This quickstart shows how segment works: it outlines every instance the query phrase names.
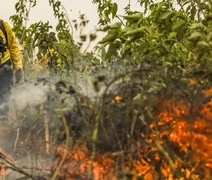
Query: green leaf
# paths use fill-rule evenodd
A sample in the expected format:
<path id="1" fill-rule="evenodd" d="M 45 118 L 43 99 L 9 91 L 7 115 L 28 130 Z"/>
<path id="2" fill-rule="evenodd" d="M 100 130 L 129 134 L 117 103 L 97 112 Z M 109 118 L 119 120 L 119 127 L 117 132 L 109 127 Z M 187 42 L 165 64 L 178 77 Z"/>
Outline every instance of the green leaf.
<path id="1" fill-rule="evenodd" d="M 104 26 L 106 27 L 98 28 L 97 31 L 107 32 L 110 28 L 109 26 Z"/>
<path id="2" fill-rule="evenodd" d="M 86 41 L 87 37 L 85 34 L 81 34 L 83 35 L 80 35 L 80 40 L 84 42 Z"/>
<path id="3" fill-rule="evenodd" d="M 212 41 L 212 33 L 211 31 L 208 35 L 208 40 L 211 41 Z"/>
<path id="4" fill-rule="evenodd" d="M 197 44 L 198 47 L 205 48 L 209 48 L 209 44 L 207 42 L 203 41 L 199 41 Z"/>
<path id="5" fill-rule="evenodd" d="M 127 26 L 120 32 L 124 34 L 133 30 L 135 28 L 132 28 L 128 26 Z"/>
<path id="6" fill-rule="evenodd" d="M 163 14 L 162 15 L 160 18 L 162 20 L 169 19 L 173 17 L 176 13 L 175 11 L 170 11 L 166 12 Z"/>
<path id="7" fill-rule="evenodd" d="M 204 36 L 200 33 L 198 32 L 194 32 L 191 34 L 192 35 L 187 38 L 190 40 L 197 40 L 202 38 Z"/>
<path id="8" fill-rule="evenodd" d="M 167 2 L 159 2 L 157 7 L 156 10 L 157 11 L 162 11 L 160 10 L 164 8 L 162 7 L 167 7 Z"/>
<path id="9" fill-rule="evenodd" d="M 199 5 L 200 9 L 204 10 L 203 9 L 210 11 L 210 7 L 204 2 L 200 2 Z"/>
<path id="10" fill-rule="evenodd" d="M 194 20 L 197 13 L 197 8 L 194 6 L 192 6 L 192 8 L 190 12 L 192 20 L 193 18 Z"/>
<path id="11" fill-rule="evenodd" d="M 171 32 L 170 34 L 169 32 L 168 40 L 171 40 L 176 37 L 177 33 L 175 32 Z"/>
<path id="12" fill-rule="evenodd" d="M 176 22 L 172 28 L 173 33 L 174 32 L 177 32 L 177 40 L 180 41 L 182 40 L 184 35 L 185 29 L 186 21 L 182 20 L 180 20 Z"/>
<path id="13" fill-rule="evenodd" d="M 201 28 L 202 30 L 204 27 L 205 26 L 201 23 L 193 23 L 192 25 L 191 23 L 190 29 L 194 29 L 193 30 Z"/>
<path id="14" fill-rule="evenodd" d="M 192 56 L 192 52 L 190 50 L 188 53 L 188 60 L 191 60 Z"/>
<path id="15" fill-rule="evenodd" d="M 146 31 L 146 27 L 145 26 L 143 27 L 137 28 L 133 30 L 129 31 L 124 34 L 124 36 L 130 36 L 138 34 L 142 34 L 143 35 Z"/>
<path id="16" fill-rule="evenodd" d="M 184 20 L 180 20 L 176 22 L 172 28 L 172 31 L 175 32 L 179 33 L 184 27 L 186 23 Z"/>
<path id="17" fill-rule="evenodd" d="M 121 27 L 122 23 L 120 22 L 118 22 L 110 26 L 110 29 L 119 29 Z"/>
<path id="18" fill-rule="evenodd" d="M 183 2 L 183 6 L 184 6 L 190 3 L 192 1 L 188 0 Z"/>
<path id="19" fill-rule="evenodd" d="M 118 6 L 117 3 L 115 3 L 113 4 L 112 13 L 112 18 L 115 18 L 116 15 L 118 10 Z"/>
<path id="20" fill-rule="evenodd" d="M 109 45 L 108 51 L 106 52 L 105 59 L 111 59 L 112 56 L 116 54 L 116 44 L 112 43 Z"/>
<path id="21" fill-rule="evenodd" d="M 134 22 L 139 20 L 139 19 L 143 18 L 143 13 L 135 13 L 135 14 L 127 16 L 122 16 L 123 18 L 130 22 Z"/>
<path id="22" fill-rule="evenodd" d="M 119 33 L 120 32 L 116 30 L 113 30 L 109 31 L 107 35 L 99 42 L 101 44 L 113 42 L 117 37 Z"/>
<path id="23" fill-rule="evenodd" d="M 94 41 L 97 37 L 97 35 L 92 33 L 89 35 L 90 41 Z"/>
<path id="24" fill-rule="evenodd" d="M 31 2 L 33 3 L 32 6 L 33 7 L 35 7 L 37 2 L 38 1 L 33 1 L 35 2 Z"/>
<path id="25" fill-rule="evenodd" d="M 138 26 L 138 22 L 132 22 L 134 23 L 129 23 L 129 25 L 125 27 L 129 27 L 133 29 L 137 28 Z"/>

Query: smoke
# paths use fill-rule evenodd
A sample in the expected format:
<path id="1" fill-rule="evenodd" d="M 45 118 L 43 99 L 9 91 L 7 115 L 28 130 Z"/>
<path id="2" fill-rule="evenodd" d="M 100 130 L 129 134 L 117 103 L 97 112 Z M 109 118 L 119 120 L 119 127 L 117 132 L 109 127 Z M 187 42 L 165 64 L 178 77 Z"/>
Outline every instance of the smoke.
<path id="1" fill-rule="evenodd" d="M 1 113 L 4 114 L 6 110 L 6 109 L 8 106 L 8 104 L 6 103 L 4 103 L 0 105 L 0 115 Z M 1 115 L 0 117 L 1 119 Z"/>
<path id="2" fill-rule="evenodd" d="M 42 120 L 35 122 L 31 122 L 35 120 L 38 114 L 34 114 L 24 110 L 29 107 L 33 109 L 43 104 L 48 104 L 48 111 L 52 112 L 56 109 L 60 107 L 59 105 L 62 101 L 64 105 L 70 111 L 74 106 L 76 102 L 72 94 L 66 93 L 62 93 L 58 92 L 57 85 L 58 82 L 64 82 L 67 86 L 67 90 L 69 86 L 72 86 L 77 93 L 83 96 L 86 96 L 91 99 L 96 98 L 94 97 L 99 96 L 105 87 L 101 85 L 100 91 L 96 92 L 96 91 L 93 85 L 93 80 L 96 78 L 90 76 L 86 74 L 75 74 L 65 78 L 61 79 L 61 77 L 56 76 L 30 80 L 17 85 L 11 88 L 11 94 L 8 103 L 0 104 L 0 111 L 6 109 L 4 108 L 9 107 L 8 119 L 9 128 L 12 128 L 12 124 L 17 121 L 22 121 L 21 126 L 28 122 L 32 123 L 32 128 L 44 128 L 44 117 L 37 117 Z M 14 157 L 13 148 L 14 144 L 17 137 L 15 129 L 13 134 L 7 134 L 3 133 L 1 137 L 0 147 L 3 148 L 4 152 L 9 152 Z M 23 156 L 18 158 L 18 161 L 20 161 L 20 168 L 22 163 L 29 167 L 33 167 L 31 166 L 39 159 L 30 159 L 30 156 L 25 157 Z M 57 125 L 56 121 L 61 123 L 58 116 L 53 117 L 51 112 L 51 117 L 49 120 L 49 126 L 54 129 L 55 124 Z M 32 149 L 28 149 L 28 154 L 32 154 L 35 152 L 39 152 L 39 148 L 37 146 L 35 141 Z M 18 153 L 21 154 L 19 151 L 26 151 L 26 149 L 22 150 L 20 149 L 25 147 L 20 145 L 21 141 L 20 139 L 25 139 L 27 138 L 22 136 L 26 134 L 20 134 L 18 144 L 19 147 Z M 8 179 L 16 179 L 19 175 L 16 173 L 12 173 Z M 24 120 L 18 117 L 17 112 L 22 115 L 25 119 Z M 42 168 L 41 165 L 36 165 L 37 168 Z M 32 138 L 36 140 L 36 136 Z M 42 160 L 42 157 L 38 158 Z"/>
<path id="3" fill-rule="evenodd" d="M 11 91 L 11 94 L 9 102 L 17 105 L 16 109 L 20 111 L 22 110 L 28 105 L 34 107 L 47 101 L 48 93 L 57 91 L 56 90 L 56 86 L 55 86 L 58 81 L 63 81 L 69 85 L 73 86 L 76 91 L 81 94 L 87 96 L 91 99 L 101 94 L 105 88 L 101 83 L 100 87 L 101 86 L 99 91 L 97 92 L 94 87 L 93 82 L 95 78 L 90 76 L 86 74 L 75 74 L 69 77 L 68 79 L 67 77 L 62 79 L 61 78 L 57 76 L 40 79 L 30 80 L 32 81 L 22 83 L 21 85 L 14 86 Z"/>
<path id="4" fill-rule="evenodd" d="M 27 82 L 29 83 L 24 83 L 21 85 L 12 88 L 10 100 L 9 102 L 13 103 L 16 105 L 16 109 L 19 111 L 21 111 L 28 105 L 33 106 L 33 107 L 39 104 L 40 104 L 44 103 L 47 99 L 47 94 L 53 87 L 52 88 L 49 84 L 42 82 L 43 83 L 31 82 Z"/>
<path id="5" fill-rule="evenodd" d="M 21 167 L 25 164 L 25 167 L 34 168 L 43 168 L 44 163 L 37 163 L 43 159 L 42 155 L 39 155 L 40 148 L 38 142 L 35 141 L 37 137 L 33 137 L 34 143 L 28 140 L 28 143 L 23 143 L 26 139 L 26 133 L 22 131 L 22 126 L 25 126 L 26 123 L 32 123 L 27 130 L 31 132 L 31 128 L 37 127 L 36 131 L 44 127 L 43 121 L 37 123 L 32 121 L 34 117 L 39 116 L 33 112 L 28 112 L 25 110 L 27 107 L 34 108 L 37 106 L 41 105 L 48 101 L 48 94 L 56 91 L 55 86 L 56 81 L 52 77 L 51 81 L 44 79 L 37 79 L 22 83 L 12 87 L 11 90 L 11 94 L 8 102 L 0 105 L 0 111 L 5 112 L 7 107 L 8 109 L 9 107 L 8 118 L 4 118 L 4 121 L 0 121 L 0 146 L 3 150 L 3 152 L 11 156 L 15 159 L 16 166 Z M 13 171 L 8 174 L 6 179 L 12 180 L 17 179 L 24 176 L 17 172 Z M 28 117 L 24 119 L 19 116 L 21 113 L 21 117 Z M 20 129 L 19 135 L 18 132 L 18 126 Z M 36 156 L 35 158 L 31 158 L 32 156 Z M 42 120 L 43 117 L 38 117 Z M 18 123 L 17 127 L 15 127 L 17 124 Z M 14 150 L 15 145 L 16 149 Z M 45 145 L 44 148 L 45 151 Z"/>

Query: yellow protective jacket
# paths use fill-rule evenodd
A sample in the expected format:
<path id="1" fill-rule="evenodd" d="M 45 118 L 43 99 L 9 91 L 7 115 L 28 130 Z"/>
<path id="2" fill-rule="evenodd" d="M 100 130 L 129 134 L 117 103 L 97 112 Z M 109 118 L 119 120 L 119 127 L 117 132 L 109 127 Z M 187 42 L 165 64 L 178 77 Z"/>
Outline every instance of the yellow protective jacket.
<path id="1" fill-rule="evenodd" d="M 4 26 L 7 34 L 8 41 L 8 45 L 7 49 L 4 54 L 4 57 L 2 57 L 2 53 L 0 53 L 0 64 L 2 64 L 8 61 L 9 60 L 11 60 L 12 64 L 14 70 L 22 69 L 23 67 L 22 58 L 21 60 L 20 50 L 14 34 L 11 28 L 7 22 L 3 21 Z M 0 28 L 0 35 L 3 39 L 4 43 L 6 43 L 6 38 L 4 34 Z"/>

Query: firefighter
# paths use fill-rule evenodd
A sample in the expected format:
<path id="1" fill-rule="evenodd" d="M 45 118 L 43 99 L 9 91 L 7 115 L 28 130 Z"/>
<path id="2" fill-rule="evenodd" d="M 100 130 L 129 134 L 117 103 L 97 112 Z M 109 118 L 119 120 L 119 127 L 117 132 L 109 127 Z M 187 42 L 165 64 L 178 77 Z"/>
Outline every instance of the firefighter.
<path id="1" fill-rule="evenodd" d="M 8 106 L 6 106 L 8 100 L 10 96 L 11 92 L 10 90 L 13 83 L 13 74 L 15 75 L 14 80 L 15 78 L 15 84 L 19 83 L 22 78 L 22 72 L 23 66 L 19 47 L 14 34 L 11 28 L 8 23 L 2 20 L 0 20 L 0 117 L 5 116 L 7 116 L 8 110 Z"/>

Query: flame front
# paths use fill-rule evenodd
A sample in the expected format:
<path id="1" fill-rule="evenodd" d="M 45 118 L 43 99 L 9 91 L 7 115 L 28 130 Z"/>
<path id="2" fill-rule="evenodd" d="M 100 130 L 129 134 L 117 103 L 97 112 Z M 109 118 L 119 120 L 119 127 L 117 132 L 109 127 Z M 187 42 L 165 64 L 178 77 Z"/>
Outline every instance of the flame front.
<path id="1" fill-rule="evenodd" d="M 68 180 L 85 179 L 88 177 L 88 173 L 92 163 L 92 170 L 93 174 L 92 179 L 97 180 L 117 180 L 124 175 L 129 177 L 134 180 L 140 179 L 151 180 L 158 179 L 162 175 L 168 180 L 181 179 L 179 180 L 190 179 L 195 180 L 199 179 L 206 180 L 211 178 L 212 162 L 212 127 L 212 113 L 211 109 L 212 105 L 212 100 L 205 104 L 197 104 L 191 109 L 190 104 L 183 100 L 179 101 L 177 104 L 167 100 L 163 102 L 159 112 L 156 116 L 157 122 L 156 124 L 150 124 L 151 133 L 147 135 L 141 131 L 141 137 L 144 138 L 149 146 L 143 147 L 141 142 L 137 142 L 135 149 L 132 153 L 114 153 L 96 154 L 95 160 L 91 162 L 90 157 L 91 155 L 85 145 L 81 146 L 79 143 L 75 144 L 74 150 L 70 152 L 65 164 L 61 170 L 61 176 Z M 170 143 L 176 150 L 176 152 L 170 152 L 166 147 L 166 143 Z M 212 94 L 212 88 L 204 93 L 208 95 Z M 154 162 L 149 158 L 151 153 L 154 155 Z M 158 129 L 158 132 L 154 131 L 156 125 Z M 169 156 L 169 152 L 174 154 Z"/>

